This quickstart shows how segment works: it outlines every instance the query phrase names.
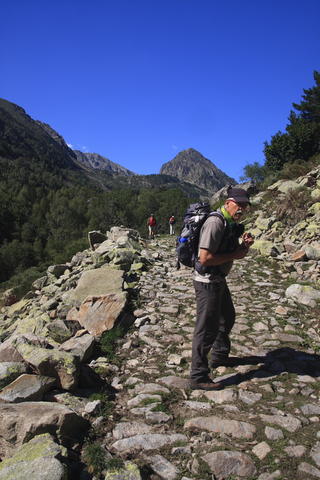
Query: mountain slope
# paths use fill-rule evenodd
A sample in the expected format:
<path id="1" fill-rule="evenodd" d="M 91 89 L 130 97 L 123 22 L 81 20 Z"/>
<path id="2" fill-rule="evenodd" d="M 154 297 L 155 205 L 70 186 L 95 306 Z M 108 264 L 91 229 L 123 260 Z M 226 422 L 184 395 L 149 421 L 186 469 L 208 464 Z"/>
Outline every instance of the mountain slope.
<path id="1" fill-rule="evenodd" d="M 186 181 L 205 189 L 212 194 L 213 192 L 217 191 L 228 183 L 235 184 L 235 180 L 227 175 L 218 168 L 208 159 L 195 149 L 190 148 L 180 152 L 170 161 L 164 164 L 161 168 L 160 173 L 174 176 L 182 181 Z"/>
<path id="2" fill-rule="evenodd" d="M 96 153 L 88 153 L 82 152 L 78 150 L 74 150 L 75 155 L 76 153 L 77 160 L 80 164 L 85 166 L 91 168 L 99 170 L 103 170 L 115 175 L 129 176 L 136 175 L 135 173 L 116 163 L 115 163 L 108 159 Z"/>
<path id="3" fill-rule="evenodd" d="M 45 163 L 50 168 L 63 168 L 73 170 L 79 170 L 79 167 L 74 163 L 76 156 L 72 150 L 64 143 L 56 141 L 48 132 L 41 123 L 34 120 L 26 113 L 24 109 L 14 104 L 3 99 L 0 99 L 0 157 L 11 160 L 18 159 L 31 159 L 38 162 Z"/>

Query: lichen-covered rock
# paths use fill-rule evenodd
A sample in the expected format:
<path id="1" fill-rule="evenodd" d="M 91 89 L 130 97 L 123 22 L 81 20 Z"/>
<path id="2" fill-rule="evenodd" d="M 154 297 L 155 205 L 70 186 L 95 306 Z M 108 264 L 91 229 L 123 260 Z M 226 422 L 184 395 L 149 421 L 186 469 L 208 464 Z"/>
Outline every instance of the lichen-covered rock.
<path id="1" fill-rule="evenodd" d="M 34 367 L 40 375 L 56 378 L 58 382 L 58 386 L 66 390 L 71 390 L 77 387 L 79 372 L 79 361 L 77 357 L 68 352 L 57 350 L 59 349 L 47 349 L 27 344 L 17 344 L 16 347 L 18 351 L 26 362 Z"/>
<path id="2" fill-rule="evenodd" d="M 48 322 L 47 328 L 49 336 L 55 341 L 59 343 L 62 343 L 66 341 L 72 337 L 72 333 L 68 328 L 64 321 L 60 319 L 57 319 L 53 321 L 49 323 Z"/>
<path id="3" fill-rule="evenodd" d="M 117 469 L 112 469 L 106 473 L 105 480 L 141 480 L 141 476 L 138 466 L 131 462 L 126 462 L 124 466 Z"/>
<path id="4" fill-rule="evenodd" d="M 268 240 L 259 239 L 255 241 L 251 248 L 258 250 L 261 255 L 266 256 L 272 256 L 272 251 L 273 253 L 274 246 L 273 242 Z"/>
<path id="5" fill-rule="evenodd" d="M 95 296 L 106 295 L 110 293 L 118 293 L 122 291 L 123 277 L 123 271 L 113 269 L 107 266 L 103 266 L 102 268 L 92 270 L 88 270 L 82 273 L 82 274 L 76 288 L 63 295 L 64 301 L 72 305 L 78 306 L 89 296 Z"/>
<path id="6" fill-rule="evenodd" d="M 319 300 L 320 302 L 320 290 L 315 289 L 312 287 L 306 285 L 294 284 L 288 287 L 285 293 L 285 296 L 294 300 L 297 302 L 305 305 L 314 307 Z"/>
<path id="7" fill-rule="evenodd" d="M 4 388 L 5 386 L 9 384 L 22 374 L 26 372 L 27 368 L 25 364 L 21 362 L 3 362 L 1 363 L 0 364 L 0 388 Z"/>
<path id="8" fill-rule="evenodd" d="M 65 449 L 56 443 L 50 434 L 42 434 L 37 436 L 17 449 L 12 457 L 4 459 L 0 464 L 0 480 L 24 480 L 28 479 L 37 480 L 67 480 L 67 467 L 61 463 L 60 459 L 65 453 Z"/>
<path id="9" fill-rule="evenodd" d="M 68 408 L 57 403 L 45 402 L 24 402 L 13 404 L 0 404 L 0 456 L 3 457 L 14 453 L 16 448 L 40 433 L 50 433 L 58 436 L 62 443 L 71 444 L 78 441 L 88 428 L 89 424 L 86 420 Z"/>

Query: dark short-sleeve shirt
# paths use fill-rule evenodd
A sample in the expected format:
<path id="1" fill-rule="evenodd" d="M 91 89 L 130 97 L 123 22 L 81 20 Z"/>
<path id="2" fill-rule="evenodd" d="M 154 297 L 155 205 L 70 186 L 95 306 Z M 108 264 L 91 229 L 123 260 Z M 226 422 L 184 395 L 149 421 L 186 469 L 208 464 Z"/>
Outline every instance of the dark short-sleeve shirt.
<path id="1" fill-rule="evenodd" d="M 217 252 L 221 243 L 224 233 L 225 229 L 225 225 L 223 221 L 218 216 L 212 216 L 207 219 L 202 227 L 200 234 L 199 249 L 201 248 L 209 250 L 213 255 Z M 212 273 L 200 274 L 196 271 L 194 273 L 194 280 L 206 283 L 209 283 L 223 280 L 225 276 L 229 273 L 232 267 L 233 261 L 229 261 L 218 266 L 219 272 Z"/>

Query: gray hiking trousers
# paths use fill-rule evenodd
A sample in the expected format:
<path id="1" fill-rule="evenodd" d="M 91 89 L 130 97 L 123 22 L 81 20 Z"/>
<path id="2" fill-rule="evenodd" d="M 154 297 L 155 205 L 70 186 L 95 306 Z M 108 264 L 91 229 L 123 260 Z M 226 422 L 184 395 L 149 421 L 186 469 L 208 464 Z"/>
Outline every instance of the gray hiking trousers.
<path id="1" fill-rule="evenodd" d="M 229 335 L 234 324 L 235 320 L 235 311 L 229 289 L 225 280 L 217 283 L 207 283 L 194 281 L 195 292 L 196 294 L 197 316 L 193 337 L 192 350 L 192 360 L 190 378 L 198 382 L 207 379 L 210 371 L 208 367 L 208 354 L 212 348 L 212 361 L 219 361 L 227 358 L 230 352 L 230 342 Z"/>

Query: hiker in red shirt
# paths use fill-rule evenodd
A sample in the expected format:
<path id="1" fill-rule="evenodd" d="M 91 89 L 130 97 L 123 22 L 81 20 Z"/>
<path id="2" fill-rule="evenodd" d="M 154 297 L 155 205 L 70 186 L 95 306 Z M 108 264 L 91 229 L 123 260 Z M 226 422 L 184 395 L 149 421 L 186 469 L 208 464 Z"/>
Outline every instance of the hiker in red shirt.
<path id="1" fill-rule="evenodd" d="M 155 234 L 156 222 L 155 216 L 152 214 L 151 214 L 147 221 L 148 231 L 149 229 L 149 238 L 154 239 Z"/>

